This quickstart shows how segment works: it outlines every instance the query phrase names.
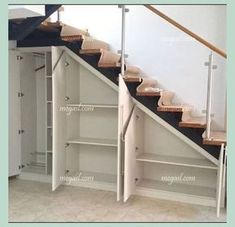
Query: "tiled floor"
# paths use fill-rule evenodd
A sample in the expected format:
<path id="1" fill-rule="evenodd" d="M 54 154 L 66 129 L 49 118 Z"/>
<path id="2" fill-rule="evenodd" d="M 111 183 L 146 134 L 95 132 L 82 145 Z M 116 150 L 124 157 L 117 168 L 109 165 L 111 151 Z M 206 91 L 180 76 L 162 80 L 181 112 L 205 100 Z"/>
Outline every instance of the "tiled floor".
<path id="1" fill-rule="evenodd" d="M 225 211 L 223 210 L 220 218 L 216 219 L 215 208 L 191 205 L 137 196 L 132 197 L 127 203 L 117 203 L 115 193 L 98 190 L 83 188 L 68 186 L 61 186 L 56 192 L 51 192 L 51 184 L 15 179 L 11 179 L 9 185 L 9 221 L 12 222 L 131 222 L 129 221 L 136 222 L 222 222 L 226 221 Z"/>

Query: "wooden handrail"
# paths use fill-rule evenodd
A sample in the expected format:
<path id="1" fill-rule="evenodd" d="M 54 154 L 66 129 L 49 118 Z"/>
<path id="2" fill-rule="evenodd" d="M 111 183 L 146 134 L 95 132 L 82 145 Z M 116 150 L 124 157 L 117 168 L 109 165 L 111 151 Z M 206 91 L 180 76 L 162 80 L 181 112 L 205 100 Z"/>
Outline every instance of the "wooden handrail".
<path id="1" fill-rule="evenodd" d="M 188 29 L 180 24 L 163 13 L 158 10 L 154 7 L 150 5 L 143 5 L 147 8 L 159 16 L 164 19 L 168 22 L 176 27 L 187 34 L 201 43 L 206 46 L 210 49 L 222 56 L 222 57 L 227 58 L 227 54 L 223 51 L 218 48 L 204 39 L 199 36 Z"/>

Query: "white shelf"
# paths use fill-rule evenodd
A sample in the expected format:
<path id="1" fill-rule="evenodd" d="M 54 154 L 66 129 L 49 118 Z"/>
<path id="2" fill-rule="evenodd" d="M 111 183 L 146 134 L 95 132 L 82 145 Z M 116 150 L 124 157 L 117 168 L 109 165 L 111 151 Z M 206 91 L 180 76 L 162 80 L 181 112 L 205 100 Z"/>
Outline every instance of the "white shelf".
<path id="1" fill-rule="evenodd" d="M 30 165 L 25 167 L 22 169 L 22 172 L 32 173 L 41 174 L 45 174 L 45 166 L 39 166 L 41 165 L 36 166 L 34 165 Z"/>
<path id="2" fill-rule="evenodd" d="M 52 129 L 52 126 L 47 126 L 48 129 Z"/>
<path id="3" fill-rule="evenodd" d="M 144 153 L 137 156 L 137 161 L 145 162 L 158 163 L 164 164 L 181 166 L 192 167 L 207 169 L 212 169 L 216 170 L 219 168 L 211 162 L 205 159 L 198 159 L 182 157 L 168 156 L 160 155 L 149 153 Z"/>
<path id="4" fill-rule="evenodd" d="M 33 152 L 29 154 L 33 155 L 45 155 L 47 153 L 45 152 Z"/>
<path id="5" fill-rule="evenodd" d="M 138 189 L 147 190 L 151 189 L 152 190 L 162 191 L 166 192 L 181 193 L 181 194 L 194 196 L 212 198 L 210 199 L 215 199 L 216 197 L 216 189 L 212 188 L 194 185 L 179 183 L 174 182 L 171 184 L 169 184 L 169 182 L 160 181 L 158 180 L 142 179 L 137 185 Z"/>
<path id="6" fill-rule="evenodd" d="M 45 162 L 32 162 L 31 161 L 30 166 L 41 167 L 45 167 Z"/>
<path id="7" fill-rule="evenodd" d="M 118 109 L 118 105 L 102 104 L 67 104 L 68 107 L 90 107 L 97 108 L 112 109 Z"/>
<path id="8" fill-rule="evenodd" d="M 47 154 L 48 153 L 52 154 L 52 150 L 47 150 Z"/>
<path id="9" fill-rule="evenodd" d="M 52 79 L 52 76 L 46 76 L 46 78 L 51 79 Z"/>
<path id="10" fill-rule="evenodd" d="M 117 140 L 113 139 L 107 139 L 93 138 L 82 137 L 75 139 L 71 139 L 67 141 L 67 143 L 72 144 L 76 144 L 93 145 L 102 146 L 117 147 Z"/>
<path id="11" fill-rule="evenodd" d="M 117 189 L 117 176 L 113 174 L 101 173 L 96 172 L 92 172 L 84 171 L 81 170 L 74 173 L 68 173 L 67 172 L 66 177 L 69 177 L 65 180 L 65 184 L 82 187 L 92 188 L 101 190 L 116 191 Z M 85 180 L 83 180 L 84 178 L 85 176 Z"/>
<path id="12" fill-rule="evenodd" d="M 51 101 L 47 101 L 48 104 L 49 102 L 49 104 L 53 102 Z"/>
<path id="13" fill-rule="evenodd" d="M 91 182 L 98 182 L 115 183 L 116 185 L 117 176 L 113 174 L 101 173 L 97 172 L 83 171 L 81 170 L 75 173 L 69 173 L 65 176 L 74 177 L 78 177 L 80 173 L 80 177 L 82 180 L 82 177 L 93 177 L 93 181 Z"/>

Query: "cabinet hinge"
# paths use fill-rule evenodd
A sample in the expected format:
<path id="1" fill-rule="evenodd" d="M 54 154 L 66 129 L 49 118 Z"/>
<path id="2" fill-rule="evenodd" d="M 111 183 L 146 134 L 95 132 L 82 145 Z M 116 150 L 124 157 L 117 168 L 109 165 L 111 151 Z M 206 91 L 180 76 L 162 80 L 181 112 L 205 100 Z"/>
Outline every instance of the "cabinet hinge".
<path id="1" fill-rule="evenodd" d="M 18 134 L 23 134 L 25 131 L 21 129 L 19 131 L 18 129 Z"/>
<path id="2" fill-rule="evenodd" d="M 18 97 L 23 97 L 25 95 L 21 92 L 18 92 Z"/>
<path id="3" fill-rule="evenodd" d="M 22 56 L 18 55 L 17 56 L 17 60 L 22 60 L 24 58 Z"/>
<path id="4" fill-rule="evenodd" d="M 18 168 L 20 169 L 22 169 L 26 166 L 22 165 L 19 165 Z"/>

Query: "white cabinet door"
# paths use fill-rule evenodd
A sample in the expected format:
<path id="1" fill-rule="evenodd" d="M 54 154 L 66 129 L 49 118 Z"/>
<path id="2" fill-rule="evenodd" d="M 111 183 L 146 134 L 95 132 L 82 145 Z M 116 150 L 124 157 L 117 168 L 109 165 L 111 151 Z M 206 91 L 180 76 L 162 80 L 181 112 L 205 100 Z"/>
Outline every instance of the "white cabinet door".
<path id="1" fill-rule="evenodd" d="M 63 109 L 63 107 L 66 107 L 65 98 L 66 94 L 65 65 L 65 55 L 64 51 L 60 48 L 52 47 L 52 67 L 53 73 L 52 71 L 53 77 L 53 99 L 52 97 L 53 105 L 53 157 L 52 180 L 52 190 L 54 190 L 64 182 L 63 177 L 65 177 L 66 169 L 66 155 L 65 151 L 66 137 L 66 113 Z"/>
<path id="2" fill-rule="evenodd" d="M 124 145 L 125 149 L 124 156 L 124 202 L 126 202 L 131 195 L 134 194 L 135 190 L 135 183 L 136 165 L 136 157 L 135 152 L 136 154 L 136 141 L 135 143 L 136 136 L 136 129 L 135 131 L 136 124 L 136 118 L 135 109 L 128 125 L 127 130 L 125 136 L 125 141 Z"/>
<path id="3" fill-rule="evenodd" d="M 19 131 L 21 128 L 21 108 L 20 99 L 18 96 L 18 92 L 20 92 L 20 79 L 19 60 L 17 60 L 17 52 L 15 51 L 9 51 L 9 158 L 9 171 L 8 176 L 12 176 L 20 174 L 21 158 L 21 134 L 20 136 Z"/>
<path id="4" fill-rule="evenodd" d="M 118 120 L 119 118 L 118 137 L 118 142 L 119 140 L 118 149 L 118 188 L 117 199 L 120 200 L 123 194 L 125 202 L 129 197 L 132 192 L 131 193 L 130 182 L 130 175 L 127 173 L 131 170 L 129 166 L 128 156 L 132 155 L 129 152 L 129 150 L 132 145 L 129 141 L 133 140 L 131 139 L 132 135 L 130 135 L 129 128 L 125 137 L 126 142 L 122 141 L 122 135 L 124 131 L 129 117 L 133 107 L 133 103 L 132 98 L 121 75 L 119 77 L 119 113 Z M 123 176 L 124 173 L 124 178 Z"/>

